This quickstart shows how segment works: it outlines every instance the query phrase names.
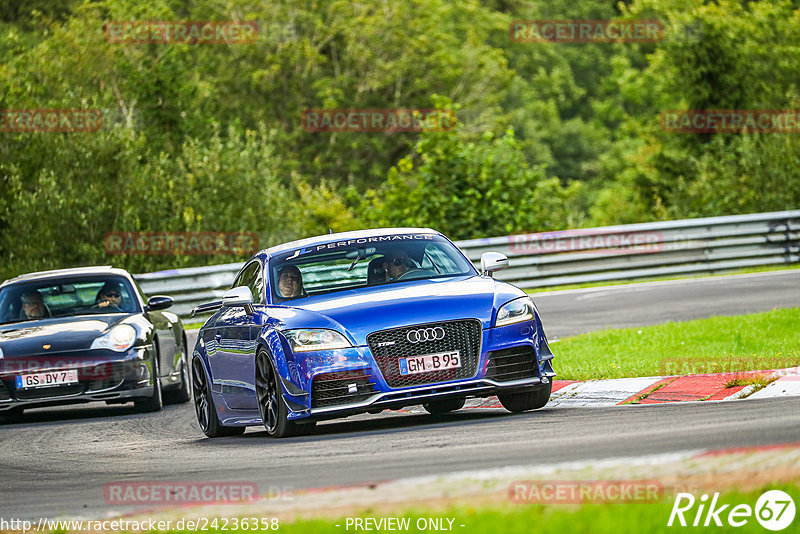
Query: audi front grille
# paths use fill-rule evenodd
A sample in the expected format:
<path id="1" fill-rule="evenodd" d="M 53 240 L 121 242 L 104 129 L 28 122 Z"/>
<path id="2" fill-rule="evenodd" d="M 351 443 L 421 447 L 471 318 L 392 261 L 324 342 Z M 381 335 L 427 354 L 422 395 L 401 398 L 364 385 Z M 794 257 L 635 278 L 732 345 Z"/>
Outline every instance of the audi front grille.
<path id="1" fill-rule="evenodd" d="M 344 371 L 321 374 L 314 377 L 312 385 L 311 408 L 318 408 L 337 405 L 355 403 L 365 400 L 375 393 L 374 385 L 370 380 L 370 375 L 362 370 Z"/>
<path id="2" fill-rule="evenodd" d="M 367 337 L 367 344 L 387 384 L 392 388 L 406 387 L 471 378 L 476 375 L 480 352 L 482 328 L 480 321 L 472 319 L 430 323 L 386 330 L 370 333 Z M 400 370 L 400 360 L 411 357 L 447 353 L 458 350 L 461 367 L 403 375 Z"/>
<path id="3" fill-rule="evenodd" d="M 538 367 L 535 354 L 533 348 L 528 345 L 489 352 L 487 355 L 488 363 L 485 377 L 493 379 L 499 382 L 516 380 L 537 377 L 539 376 Z"/>

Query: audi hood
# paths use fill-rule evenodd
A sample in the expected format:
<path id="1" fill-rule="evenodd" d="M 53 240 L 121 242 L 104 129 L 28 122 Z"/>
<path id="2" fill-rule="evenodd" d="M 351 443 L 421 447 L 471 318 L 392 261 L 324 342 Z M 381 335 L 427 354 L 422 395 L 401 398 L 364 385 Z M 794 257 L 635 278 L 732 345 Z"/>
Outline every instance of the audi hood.
<path id="1" fill-rule="evenodd" d="M 295 300 L 290 307 L 284 307 L 282 312 L 274 308 L 267 313 L 281 321 L 279 328 L 311 327 L 336 329 L 350 335 L 357 345 L 366 345 L 366 337 L 371 332 L 408 325 L 445 321 L 451 319 L 474 318 L 480 320 L 484 329 L 491 327 L 498 308 L 507 302 L 526 295 L 520 289 L 488 277 L 476 276 L 462 276 L 411 281 L 405 283 L 354 289 Z"/>

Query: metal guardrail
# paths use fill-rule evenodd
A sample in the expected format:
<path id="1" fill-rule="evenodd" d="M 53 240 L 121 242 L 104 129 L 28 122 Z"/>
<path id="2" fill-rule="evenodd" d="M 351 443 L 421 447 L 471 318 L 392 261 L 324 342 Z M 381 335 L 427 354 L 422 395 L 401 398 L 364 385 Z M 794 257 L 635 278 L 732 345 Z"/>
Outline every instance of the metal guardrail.
<path id="1" fill-rule="evenodd" d="M 497 278 L 526 289 L 579 283 L 642 279 L 669 276 L 721 273 L 738 269 L 800 262 L 800 210 L 625 225 L 506 236 L 455 242 L 469 259 L 479 267 L 481 254 L 488 251 L 497 251 L 508 255 L 510 267 L 496 274 Z M 203 267 L 181 269 L 134 275 L 146 294 L 168 294 L 175 298 L 175 312 L 185 318 L 196 304 L 219 299 L 230 286 L 243 262 Z"/>

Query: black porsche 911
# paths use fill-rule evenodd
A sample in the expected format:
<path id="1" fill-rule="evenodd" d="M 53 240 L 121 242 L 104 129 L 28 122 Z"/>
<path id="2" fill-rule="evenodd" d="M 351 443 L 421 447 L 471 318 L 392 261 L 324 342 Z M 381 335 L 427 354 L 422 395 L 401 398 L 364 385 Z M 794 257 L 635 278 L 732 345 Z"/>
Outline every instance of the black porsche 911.
<path id="1" fill-rule="evenodd" d="M 190 396 L 184 327 L 177 315 L 164 311 L 172 305 L 172 298 L 164 296 L 145 297 L 128 271 L 105 266 L 58 270 L 26 274 L 0 284 L 0 415 L 19 417 L 26 408 L 99 401 L 111 404 L 133 402 L 138 411 L 147 412 L 160 410 L 164 402 L 187 402 Z"/>

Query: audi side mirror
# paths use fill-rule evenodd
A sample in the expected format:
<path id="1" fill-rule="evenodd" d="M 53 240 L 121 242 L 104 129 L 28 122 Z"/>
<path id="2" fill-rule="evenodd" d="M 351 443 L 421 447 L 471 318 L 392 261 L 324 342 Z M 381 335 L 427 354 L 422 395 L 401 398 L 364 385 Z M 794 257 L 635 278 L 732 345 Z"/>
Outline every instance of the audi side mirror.
<path id="1" fill-rule="evenodd" d="M 249 288 L 245 286 L 239 286 L 229 290 L 223 295 L 222 304 L 223 307 L 236 307 L 240 306 L 244 307 L 246 313 L 250 314 L 254 312 L 252 295 Z"/>
<path id="2" fill-rule="evenodd" d="M 485 276 L 487 275 L 491 277 L 493 276 L 493 272 L 499 270 L 507 268 L 509 265 L 508 259 L 504 254 L 496 252 L 484 252 L 481 257 L 481 274 Z"/>

